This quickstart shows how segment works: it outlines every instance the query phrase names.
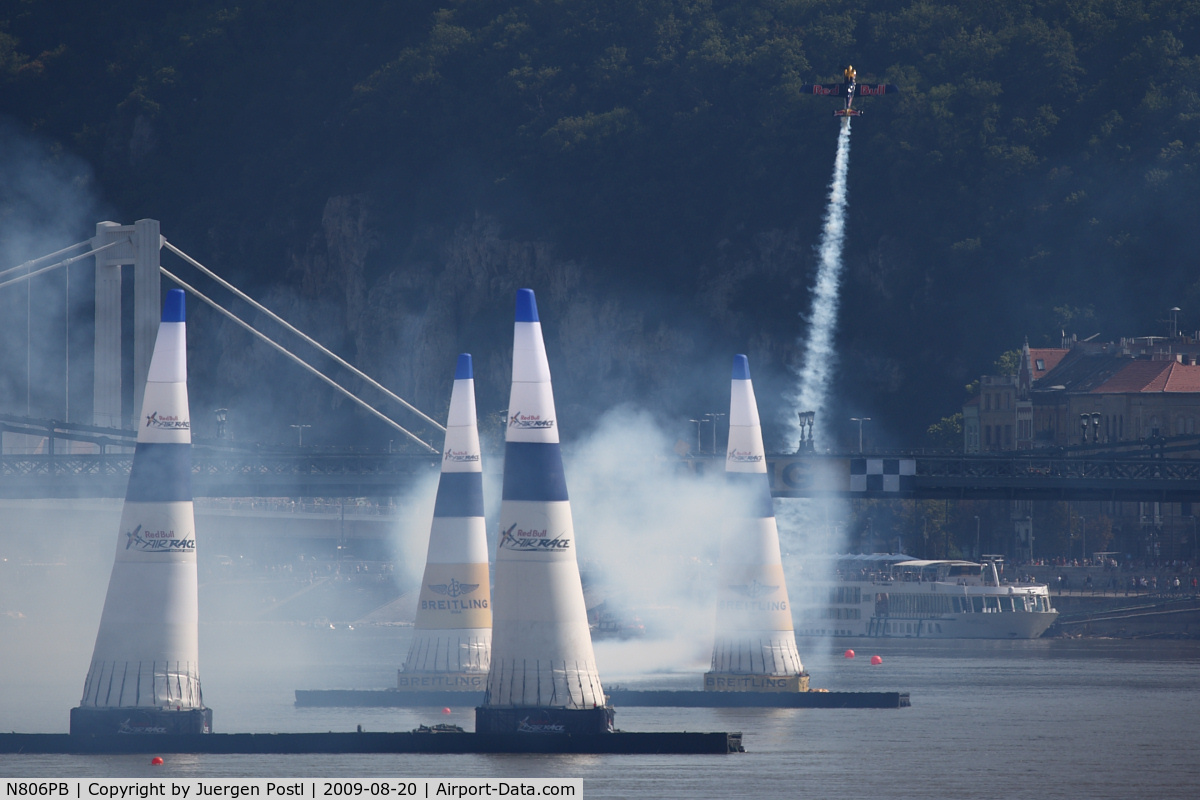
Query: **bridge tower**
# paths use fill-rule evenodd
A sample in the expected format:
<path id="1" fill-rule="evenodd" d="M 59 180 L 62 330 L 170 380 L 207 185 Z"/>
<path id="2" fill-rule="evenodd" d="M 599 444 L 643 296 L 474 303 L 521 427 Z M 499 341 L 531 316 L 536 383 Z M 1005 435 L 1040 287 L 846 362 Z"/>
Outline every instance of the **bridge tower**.
<path id="1" fill-rule="evenodd" d="M 122 367 L 122 266 L 133 265 L 133 413 L 140 409 L 159 322 L 161 307 L 160 253 L 163 242 L 159 220 L 142 219 L 129 226 L 107 221 L 98 223 L 91 244 L 94 251 L 109 245 L 116 245 L 95 255 L 95 324 L 93 425 L 123 428 L 122 407 L 123 372 Z"/>

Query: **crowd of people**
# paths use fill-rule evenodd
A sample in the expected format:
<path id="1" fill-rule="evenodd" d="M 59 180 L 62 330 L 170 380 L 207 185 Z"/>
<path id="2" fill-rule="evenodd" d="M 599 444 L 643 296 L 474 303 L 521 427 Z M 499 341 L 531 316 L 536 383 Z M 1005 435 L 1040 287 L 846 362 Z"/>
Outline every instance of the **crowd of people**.
<path id="1" fill-rule="evenodd" d="M 1154 595 L 1171 596 L 1200 595 L 1200 571 L 1188 560 L 1129 559 L 1121 562 L 1109 557 L 1092 559 L 1054 559 L 1020 564 L 1019 568 L 1028 573 L 1028 578 L 1047 583 L 1055 593 L 1118 593 L 1126 595 Z"/>

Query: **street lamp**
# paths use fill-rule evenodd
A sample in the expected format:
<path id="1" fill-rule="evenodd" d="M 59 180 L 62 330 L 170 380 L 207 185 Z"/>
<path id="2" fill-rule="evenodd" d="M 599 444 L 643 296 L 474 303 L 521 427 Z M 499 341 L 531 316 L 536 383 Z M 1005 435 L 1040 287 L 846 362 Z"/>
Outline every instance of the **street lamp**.
<path id="1" fill-rule="evenodd" d="M 980 556 L 980 517 L 976 514 L 974 517 L 976 524 L 976 539 L 975 556 L 978 560 Z"/>
<path id="2" fill-rule="evenodd" d="M 863 423 L 871 420 L 871 418 L 850 418 L 850 421 L 859 422 L 859 454 L 863 453 Z"/>
<path id="3" fill-rule="evenodd" d="M 1087 440 L 1090 415 L 1086 413 L 1080 413 L 1080 422 L 1082 434 L 1081 443 L 1086 444 Z"/>
<path id="4" fill-rule="evenodd" d="M 1033 544 L 1034 540 L 1033 527 L 1033 518 L 1031 512 L 1026 518 L 1028 525 L 1029 551 L 1029 561 L 1033 563 Z"/>
<path id="5" fill-rule="evenodd" d="M 800 426 L 800 440 L 798 452 L 814 451 L 815 447 L 813 441 L 813 429 L 815 418 L 815 411 L 804 411 L 802 412 L 797 412 Z M 807 425 L 808 430 L 807 441 L 805 435 L 805 429 Z"/>
<path id="6" fill-rule="evenodd" d="M 303 430 L 307 428 L 311 428 L 312 426 L 308 424 L 291 424 L 290 427 L 297 429 L 298 433 L 298 446 L 301 447 L 303 446 Z"/>
<path id="7" fill-rule="evenodd" d="M 1101 415 L 1098 411 L 1091 414 L 1091 418 L 1093 429 L 1093 443 L 1099 443 L 1099 430 Z"/>
<path id="8" fill-rule="evenodd" d="M 217 428 L 217 438 L 222 440 L 225 436 L 225 433 L 228 409 L 224 408 L 217 408 L 214 412 L 216 418 Z"/>
<path id="9" fill-rule="evenodd" d="M 710 419 L 712 426 L 712 451 L 714 455 L 717 453 L 716 447 L 717 433 L 717 426 L 719 418 L 727 416 L 725 413 L 707 413 L 703 416 Z"/>
<path id="10" fill-rule="evenodd" d="M 688 422 L 696 424 L 697 449 L 696 451 L 698 455 L 702 453 L 701 440 L 701 426 L 704 420 L 698 419 L 690 419 Z"/>

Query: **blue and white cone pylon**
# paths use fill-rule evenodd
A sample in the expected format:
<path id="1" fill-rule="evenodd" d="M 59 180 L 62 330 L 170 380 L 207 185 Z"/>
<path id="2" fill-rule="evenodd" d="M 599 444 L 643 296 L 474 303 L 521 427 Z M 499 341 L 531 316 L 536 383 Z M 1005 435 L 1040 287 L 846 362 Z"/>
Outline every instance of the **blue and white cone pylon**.
<path id="1" fill-rule="evenodd" d="M 204 707 L 199 674 L 198 589 L 195 528 L 191 486 L 191 438 L 187 387 L 185 293 L 177 289 L 168 292 L 150 364 L 126 498 L 117 539 L 115 560 L 80 706 L 71 712 L 71 733 L 133 732 L 204 733 L 211 731 L 211 710 Z"/>
<path id="2" fill-rule="evenodd" d="M 425 568 L 420 590 L 413 643 L 398 677 L 398 689 L 409 691 L 484 691 L 490 658 L 492 616 L 482 481 L 481 452 L 477 423 L 471 355 L 462 353 L 458 358 L 449 409 L 441 469 Z"/>
<path id="3" fill-rule="evenodd" d="M 733 362 L 726 474 L 735 507 L 729 510 L 722 536 L 714 647 L 710 672 L 705 674 L 704 689 L 715 691 L 807 691 L 807 680 L 796 645 L 767 471 L 760 421 L 746 355 L 736 355 Z"/>
<path id="4" fill-rule="evenodd" d="M 612 719 L 597 672 L 577 560 L 575 537 L 561 454 L 550 372 L 533 291 L 521 288 L 517 295 L 511 391 L 508 414 L 499 540 L 495 570 L 492 653 L 484 705 L 477 710 L 476 732 L 600 732 L 612 729 Z"/>

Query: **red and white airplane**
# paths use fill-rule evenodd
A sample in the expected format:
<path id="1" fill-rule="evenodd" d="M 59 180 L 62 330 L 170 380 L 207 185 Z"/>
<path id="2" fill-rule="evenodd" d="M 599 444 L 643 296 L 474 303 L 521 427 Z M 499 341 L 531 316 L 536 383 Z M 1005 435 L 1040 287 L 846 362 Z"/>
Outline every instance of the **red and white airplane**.
<path id="1" fill-rule="evenodd" d="M 808 84 L 801 87 L 802 92 L 821 96 L 836 97 L 845 97 L 845 108 L 833 110 L 833 116 L 848 118 L 854 116 L 861 116 L 864 112 L 860 109 L 856 109 L 852 107 L 855 97 L 878 96 L 895 93 L 899 91 L 897 86 L 889 84 L 858 84 L 856 77 L 856 72 L 853 66 L 848 66 L 844 71 L 845 81 L 840 84 Z"/>

